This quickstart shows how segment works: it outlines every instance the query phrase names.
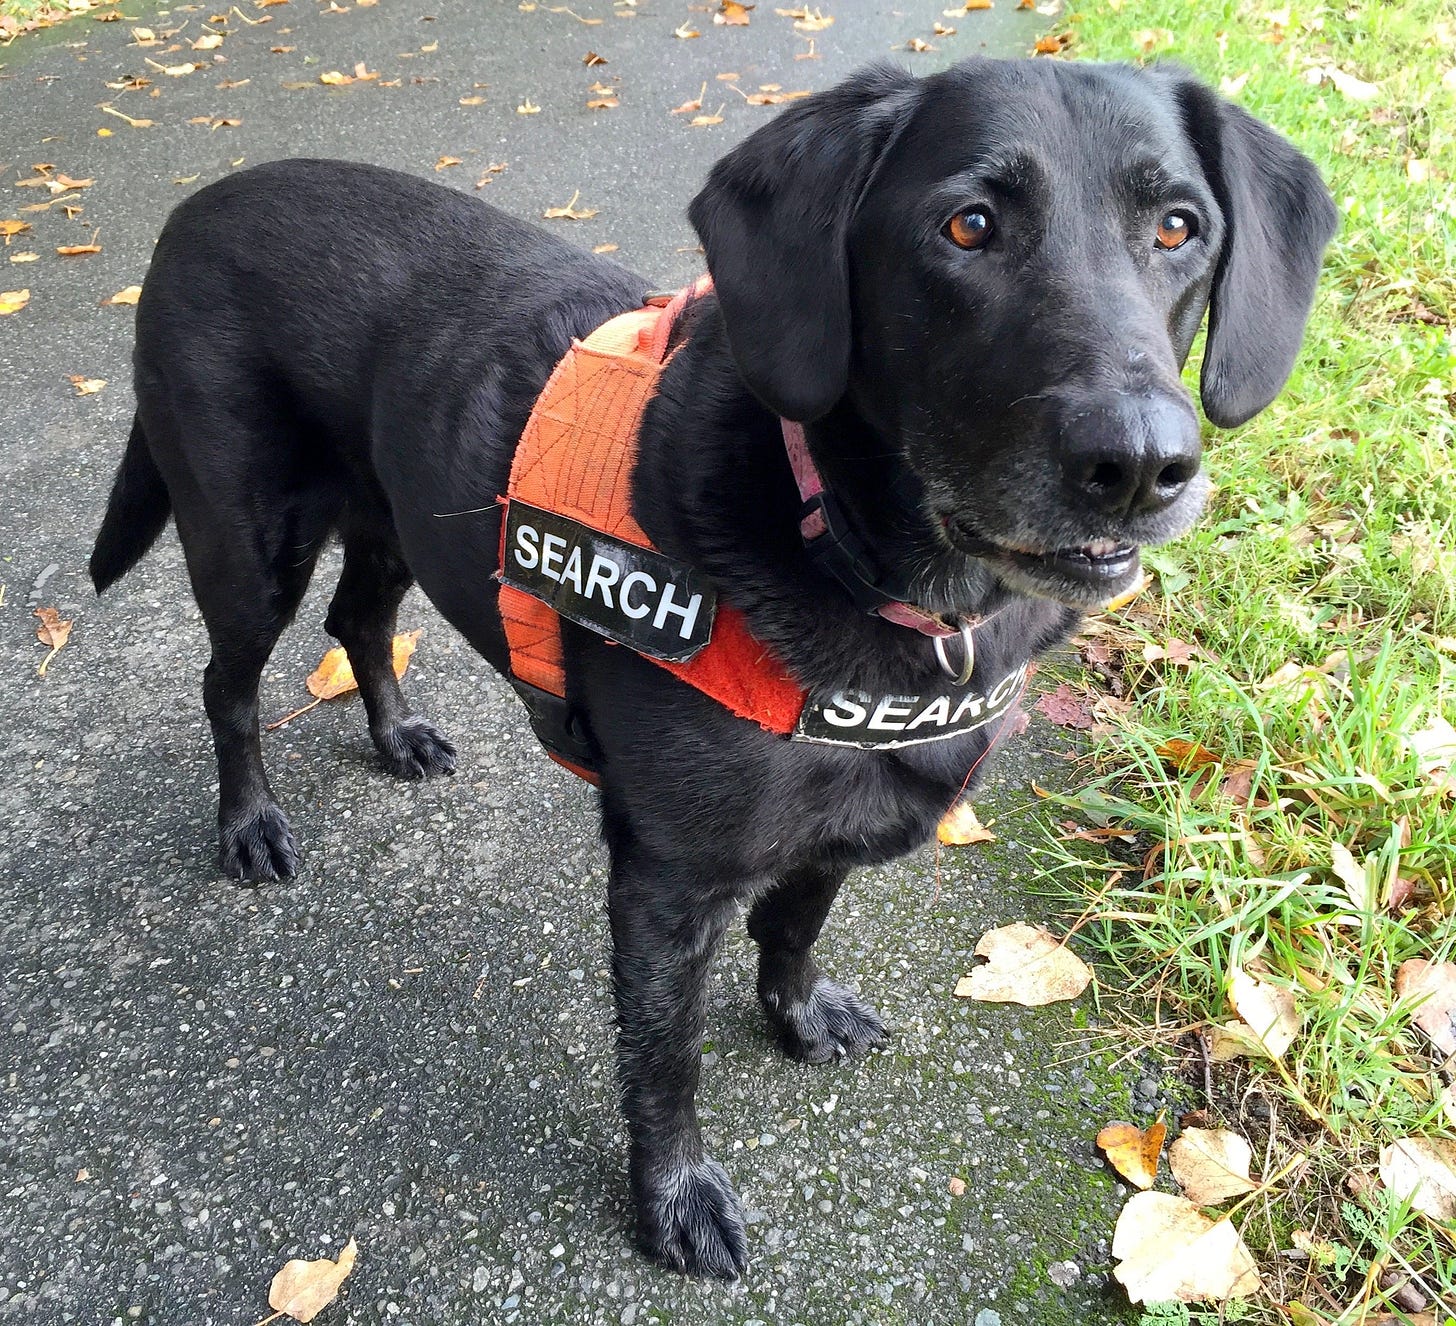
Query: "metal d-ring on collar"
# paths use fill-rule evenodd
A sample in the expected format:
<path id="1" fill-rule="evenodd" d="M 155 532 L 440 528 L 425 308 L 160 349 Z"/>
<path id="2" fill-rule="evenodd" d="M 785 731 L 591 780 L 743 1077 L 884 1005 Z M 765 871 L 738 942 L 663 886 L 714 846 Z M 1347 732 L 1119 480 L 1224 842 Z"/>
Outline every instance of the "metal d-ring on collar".
<path id="1" fill-rule="evenodd" d="M 951 637 L 933 637 L 933 645 L 937 660 L 944 673 L 951 678 L 956 685 L 965 685 L 970 679 L 974 670 L 975 660 L 974 625 L 963 617 L 958 623 L 963 652 L 963 659 L 959 669 L 951 664 L 946 647 L 946 639 Z"/>

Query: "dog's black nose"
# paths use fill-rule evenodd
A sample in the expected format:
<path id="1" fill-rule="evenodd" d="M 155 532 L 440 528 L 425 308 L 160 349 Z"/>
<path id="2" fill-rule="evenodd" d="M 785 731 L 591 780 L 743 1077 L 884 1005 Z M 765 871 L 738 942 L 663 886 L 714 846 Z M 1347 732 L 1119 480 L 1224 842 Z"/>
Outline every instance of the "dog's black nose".
<path id="1" fill-rule="evenodd" d="M 1060 459 L 1065 480 L 1078 501 L 1091 503 L 1099 512 L 1120 516 L 1153 515 L 1172 504 L 1198 473 L 1202 453 L 1196 419 L 1191 410 L 1168 398 L 1120 396 L 1105 404 L 1085 404 L 1062 415 Z"/>

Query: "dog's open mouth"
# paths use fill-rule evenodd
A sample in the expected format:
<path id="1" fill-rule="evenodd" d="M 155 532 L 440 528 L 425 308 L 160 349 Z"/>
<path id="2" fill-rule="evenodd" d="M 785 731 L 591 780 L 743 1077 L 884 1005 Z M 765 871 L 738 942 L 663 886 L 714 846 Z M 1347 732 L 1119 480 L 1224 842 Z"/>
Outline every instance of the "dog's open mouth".
<path id="1" fill-rule="evenodd" d="M 958 516 L 947 516 L 941 518 L 948 539 L 960 551 L 968 555 L 999 562 L 1019 570 L 1039 582 L 1068 582 L 1092 590 L 1113 593 L 1135 572 L 1139 564 L 1139 546 L 1109 539 L 1097 540 L 1084 545 L 1040 551 L 1000 543 L 984 536 Z"/>

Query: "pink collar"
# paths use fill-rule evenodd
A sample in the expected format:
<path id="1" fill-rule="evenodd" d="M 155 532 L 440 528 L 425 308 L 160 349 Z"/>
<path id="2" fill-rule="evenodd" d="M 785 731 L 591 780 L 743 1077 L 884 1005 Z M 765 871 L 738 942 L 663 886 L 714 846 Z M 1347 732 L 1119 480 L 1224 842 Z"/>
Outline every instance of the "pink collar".
<path id="1" fill-rule="evenodd" d="M 800 531 L 807 547 L 821 540 L 839 535 L 840 531 L 832 530 L 826 514 L 827 497 L 821 477 L 810 454 L 802 424 L 783 419 L 781 423 L 786 452 L 804 506 L 800 521 Z M 927 636 L 944 638 L 962 633 L 959 625 L 950 625 L 934 614 L 914 605 L 886 597 L 872 609 L 880 616 L 897 625 L 912 628 Z"/>

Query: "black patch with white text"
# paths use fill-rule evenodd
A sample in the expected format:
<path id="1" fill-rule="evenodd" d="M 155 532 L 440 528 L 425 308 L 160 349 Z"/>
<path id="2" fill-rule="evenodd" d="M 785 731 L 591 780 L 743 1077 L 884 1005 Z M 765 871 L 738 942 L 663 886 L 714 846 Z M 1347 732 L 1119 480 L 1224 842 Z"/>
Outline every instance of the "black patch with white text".
<path id="1" fill-rule="evenodd" d="M 699 573 L 655 550 L 617 539 L 562 515 L 545 511 L 512 497 L 506 511 L 502 582 L 544 602 L 560 615 L 650 657 L 672 661 L 688 660 L 709 642 L 715 616 L 716 594 Z"/>
<path id="2" fill-rule="evenodd" d="M 808 697 L 791 739 L 798 741 L 851 746 L 863 749 L 890 749 L 961 736 L 998 719 L 1012 710 L 1026 680 L 1027 664 L 1023 664 L 984 693 L 969 689 L 935 696 L 900 695 L 872 696 L 859 691 L 815 692 Z"/>

